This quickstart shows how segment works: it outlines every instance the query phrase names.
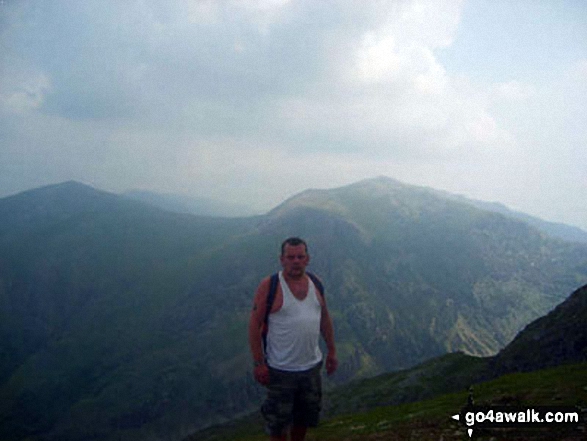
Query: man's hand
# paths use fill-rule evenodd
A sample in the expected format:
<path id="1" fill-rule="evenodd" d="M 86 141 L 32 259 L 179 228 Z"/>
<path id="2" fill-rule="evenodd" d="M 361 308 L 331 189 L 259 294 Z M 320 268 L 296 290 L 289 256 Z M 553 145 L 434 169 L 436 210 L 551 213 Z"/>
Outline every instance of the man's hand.
<path id="1" fill-rule="evenodd" d="M 327 375 L 332 375 L 337 369 L 338 365 L 338 361 L 335 354 L 328 353 L 325 364 Z"/>
<path id="2" fill-rule="evenodd" d="M 268 386 L 270 381 L 269 370 L 268 366 L 266 364 L 262 364 L 257 366 L 254 368 L 254 374 L 255 380 L 259 383 L 264 386 Z"/>

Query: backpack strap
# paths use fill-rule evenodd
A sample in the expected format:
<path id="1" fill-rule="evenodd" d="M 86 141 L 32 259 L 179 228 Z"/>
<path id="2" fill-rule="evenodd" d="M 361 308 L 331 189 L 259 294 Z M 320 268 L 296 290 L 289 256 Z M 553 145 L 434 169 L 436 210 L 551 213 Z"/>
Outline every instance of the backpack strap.
<path id="1" fill-rule="evenodd" d="M 278 273 L 274 273 L 270 278 L 270 286 L 266 301 L 266 308 L 263 326 L 262 332 L 263 348 L 265 354 L 267 353 L 266 348 L 267 344 L 268 324 L 268 320 L 271 309 L 274 301 L 277 288 L 279 282 L 279 278 Z"/>
<path id="2" fill-rule="evenodd" d="M 270 278 L 270 285 L 269 290 L 266 301 L 266 308 L 264 320 L 262 333 L 263 347 L 264 352 L 266 355 L 267 338 L 268 330 L 268 320 L 271 309 L 274 302 L 278 284 L 279 282 L 279 273 L 273 273 Z M 320 280 L 313 273 L 307 272 L 306 273 L 318 289 L 324 298 L 324 287 Z"/>
<path id="3" fill-rule="evenodd" d="M 267 328 L 269 315 L 274 301 L 277 288 L 279 281 L 279 277 L 277 272 L 270 277 L 270 286 L 266 301 L 266 310 L 264 320 L 264 324 Z"/>
<path id="4" fill-rule="evenodd" d="M 306 273 L 320 292 L 323 297 L 325 296 L 325 290 L 323 285 L 316 275 L 310 272 L 306 272 Z"/>

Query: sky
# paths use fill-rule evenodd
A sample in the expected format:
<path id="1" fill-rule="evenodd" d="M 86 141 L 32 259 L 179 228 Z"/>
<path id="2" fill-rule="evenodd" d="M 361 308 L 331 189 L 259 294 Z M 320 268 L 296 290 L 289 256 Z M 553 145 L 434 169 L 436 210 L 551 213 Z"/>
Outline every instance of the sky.
<path id="1" fill-rule="evenodd" d="M 411 184 L 435 188 L 481 200 L 501 202 L 511 208 L 549 220 L 587 228 L 587 2 L 580 0 L 355 0 L 122 0 L 1 0 L 0 5 L 0 197 L 48 184 L 74 180 L 116 193 L 137 189 L 180 194 L 248 205 L 258 212 L 267 211 L 293 195 L 308 188 L 332 188 L 383 175 Z"/>

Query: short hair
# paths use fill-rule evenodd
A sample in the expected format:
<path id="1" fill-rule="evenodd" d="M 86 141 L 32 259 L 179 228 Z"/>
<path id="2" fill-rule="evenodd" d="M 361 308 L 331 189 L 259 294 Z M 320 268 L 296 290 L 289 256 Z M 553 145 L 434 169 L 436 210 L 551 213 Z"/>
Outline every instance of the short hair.
<path id="1" fill-rule="evenodd" d="M 283 256 L 285 252 L 285 249 L 286 245 L 294 246 L 303 245 L 304 245 L 306 253 L 308 253 L 308 247 L 306 242 L 302 239 L 298 237 L 290 237 L 283 242 L 281 246 L 281 255 Z"/>

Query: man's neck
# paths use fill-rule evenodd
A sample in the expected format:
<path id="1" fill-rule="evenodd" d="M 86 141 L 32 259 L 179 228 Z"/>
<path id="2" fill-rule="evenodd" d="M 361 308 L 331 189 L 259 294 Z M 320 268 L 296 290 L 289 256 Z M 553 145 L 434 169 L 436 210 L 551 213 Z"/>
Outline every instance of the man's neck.
<path id="1" fill-rule="evenodd" d="M 297 282 L 302 281 L 304 280 L 306 275 L 305 271 L 298 275 L 293 275 L 285 273 L 287 272 L 282 272 L 282 274 L 286 282 Z"/>

